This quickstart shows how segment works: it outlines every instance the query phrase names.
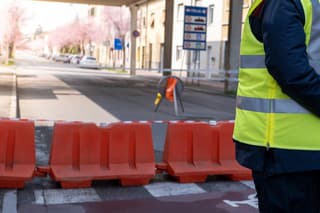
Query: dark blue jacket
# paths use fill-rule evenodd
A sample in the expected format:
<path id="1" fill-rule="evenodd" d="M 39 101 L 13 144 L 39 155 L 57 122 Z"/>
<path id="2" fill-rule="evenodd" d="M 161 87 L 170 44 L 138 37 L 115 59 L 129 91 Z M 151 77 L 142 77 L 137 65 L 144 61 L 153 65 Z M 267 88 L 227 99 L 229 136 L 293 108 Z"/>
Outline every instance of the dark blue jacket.
<path id="1" fill-rule="evenodd" d="M 304 12 L 300 0 L 265 0 L 263 4 L 250 16 L 250 24 L 255 37 L 263 43 L 266 55 L 266 65 L 269 72 L 278 83 L 284 93 L 299 103 L 311 112 L 320 117 L 320 77 L 318 73 L 320 70 L 315 71 L 310 65 L 308 60 L 308 56 L 306 51 L 304 25 L 305 21 Z M 266 150 L 265 148 L 252 146 L 236 141 L 236 153 L 238 162 L 247 167 L 257 171 L 265 170 L 272 174 L 294 172 L 298 172 L 312 170 L 320 170 L 320 151 L 299 151 L 279 149 L 272 149 Z M 315 132 L 315 134 L 320 134 L 320 128 L 319 133 Z"/>

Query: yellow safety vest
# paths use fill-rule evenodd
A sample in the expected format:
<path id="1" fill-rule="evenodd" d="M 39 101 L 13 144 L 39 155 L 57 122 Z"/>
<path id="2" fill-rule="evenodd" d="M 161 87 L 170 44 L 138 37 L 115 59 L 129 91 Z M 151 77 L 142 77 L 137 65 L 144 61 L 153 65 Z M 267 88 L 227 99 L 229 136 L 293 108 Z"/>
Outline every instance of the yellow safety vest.
<path id="1" fill-rule="evenodd" d="M 263 0 L 256 0 L 250 9 L 248 16 L 245 22 L 240 53 L 240 61 L 239 84 L 237 94 L 237 104 L 234 134 L 233 136 L 235 140 L 251 145 L 274 148 L 297 150 L 320 150 L 320 119 L 314 115 L 283 93 L 274 78 L 269 74 L 265 64 L 265 54 L 263 44 L 257 40 L 251 30 L 249 22 L 249 17 L 260 4 Z M 320 72 L 320 4 L 319 0 L 300 0 L 304 10 L 305 16 L 305 22 L 304 29 L 306 36 L 306 40 L 307 52 L 310 64 Z M 319 59 L 317 62 L 311 59 Z"/>

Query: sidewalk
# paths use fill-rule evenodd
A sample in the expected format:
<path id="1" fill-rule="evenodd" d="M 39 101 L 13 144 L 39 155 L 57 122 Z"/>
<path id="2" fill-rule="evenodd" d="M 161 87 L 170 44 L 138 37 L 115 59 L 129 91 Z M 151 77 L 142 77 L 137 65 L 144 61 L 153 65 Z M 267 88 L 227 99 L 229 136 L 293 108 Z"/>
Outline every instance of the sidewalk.
<path id="1" fill-rule="evenodd" d="M 5 66 L 0 66 L 0 117 L 5 117 L 16 118 L 17 116 L 17 101 L 16 97 L 17 93 L 16 88 L 16 75 L 13 68 L 3 67 Z"/>

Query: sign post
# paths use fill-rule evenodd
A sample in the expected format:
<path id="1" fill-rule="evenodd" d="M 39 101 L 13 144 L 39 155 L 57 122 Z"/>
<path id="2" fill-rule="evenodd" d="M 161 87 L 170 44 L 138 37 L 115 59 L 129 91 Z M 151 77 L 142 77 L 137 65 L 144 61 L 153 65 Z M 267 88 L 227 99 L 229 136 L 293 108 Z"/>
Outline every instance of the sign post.
<path id="1" fill-rule="evenodd" d="M 183 45 L 183 50 L 193 51 L 194 53 L 194 69 L 198 68 L 199 70 L 200 68 L 200 51 L 204 51 L 206 50 L 207 42 L 207 7 L 185 6 L 184 21 Z M 194 77 L 194 71 L 193 73 L 193 77 Z M 192 80 L 193 83 L 193 78 Z"/>
<path id="2" fill-rule="evenodd" d="M 206 45 L 207 23 L 207 8 L 205 7 L 185 6 L 184 28 L 183 49 L 187 50 L 191 50 L 202 51 L 206 50 Z"/>

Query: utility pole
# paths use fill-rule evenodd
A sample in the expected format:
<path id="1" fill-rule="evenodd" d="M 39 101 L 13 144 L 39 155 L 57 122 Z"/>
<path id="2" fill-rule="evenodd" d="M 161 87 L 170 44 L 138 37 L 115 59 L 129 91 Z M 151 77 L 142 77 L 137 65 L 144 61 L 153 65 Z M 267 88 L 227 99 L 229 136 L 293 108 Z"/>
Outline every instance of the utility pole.
<path id="1" fill-rule="evenodd" d="M 238 70 L 239 68 L 240 49 L 241 35 L 242 25 L 243 5 L 243 0 L 230 0 L 229 8 L 230 10 L 229 19 L 228 38 L 228 42 L 226 54 L 226 65 L 225 69 L 226 71 L 225 78 L 226 76 L 224 88 L 225 92 L 237 90 L 236 89 L 237 84 L 233 82 L 233 83 L 229 82 L 228 79 L 230 75 L 230 74 L 227 73 L 230 71 Z"/>
<path id="2" fill-rule="evenodd" d="M 130 76 L 135 76 L 136 74 L 136 38 L 134 35 L 134 31 L 138 30 L 137 29 L 137 9 L 136 5 L 131 5 L 130 8 L 131 17 L 130 30 L 130 41 L 131 39 L 130 46 Z"/>
<path id="3" fill-rule="evenodd" d="M 174 8 L 174 0 L 166 0 L 166 4 L 165 9 L 166 7 L 165 24 L 165 33 L 164 52 L 164 64 L 163 62 L 164 70 L 163 75 L 171 75 L 171 71 L 167 71 L 172 69 L 172 46 L 173 32 L 173 28 Z"/>

